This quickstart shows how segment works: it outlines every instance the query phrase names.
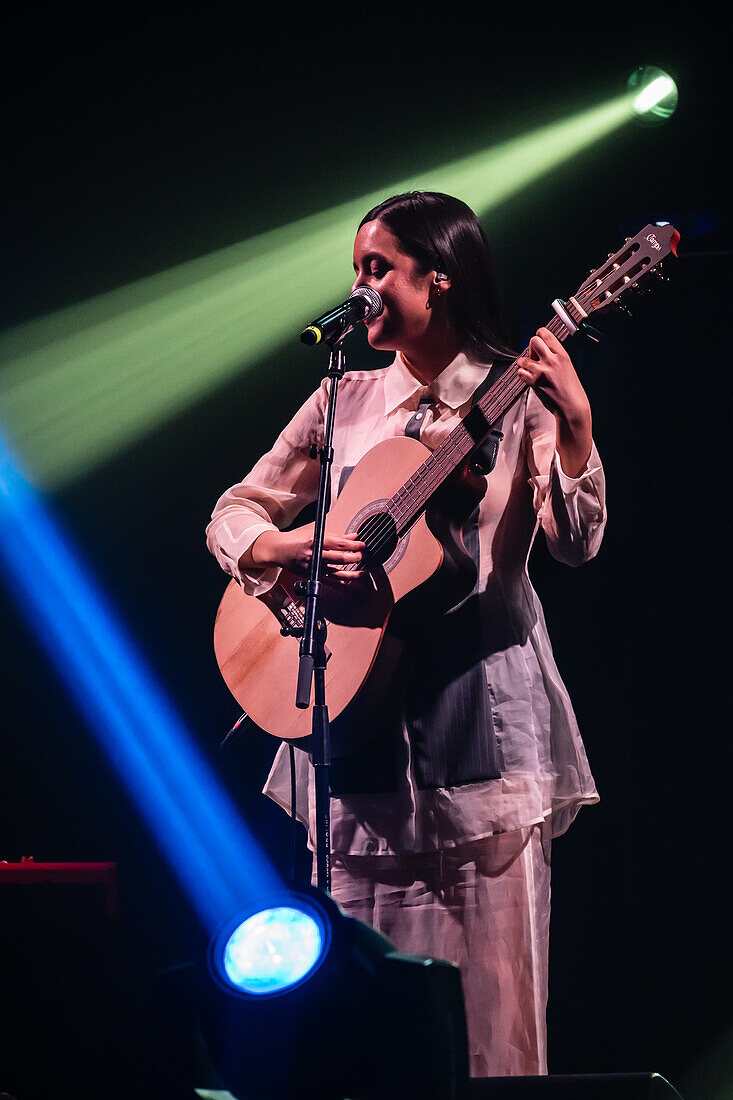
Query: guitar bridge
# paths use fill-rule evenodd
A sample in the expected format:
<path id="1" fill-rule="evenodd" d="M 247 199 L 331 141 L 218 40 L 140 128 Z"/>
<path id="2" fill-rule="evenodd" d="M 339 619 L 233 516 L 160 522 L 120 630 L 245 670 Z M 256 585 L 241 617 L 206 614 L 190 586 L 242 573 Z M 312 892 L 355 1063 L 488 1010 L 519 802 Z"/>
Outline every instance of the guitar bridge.
<path id="1" fill-rule="evenodd" d="M 305 625 L 303 612 L 300 606 L 283 585 L 277 583 L 273 588 L 258 598 L 266 604 L 280 624 L 280 632 L 282 636 L 302 637 Z M 331 652 L 326 645 L 324 649 L 327 662 L 330 658 Z"/>
<path id="2" fill-rule="evenodd" d="M 269 609 L 281 625 L 281 635 L 298 637 L 302 635 L 304 628 L 304 618 L 300 608 L 292 596 L 282 584 L 276 584 L 267 592 L 258 597 Z"/>

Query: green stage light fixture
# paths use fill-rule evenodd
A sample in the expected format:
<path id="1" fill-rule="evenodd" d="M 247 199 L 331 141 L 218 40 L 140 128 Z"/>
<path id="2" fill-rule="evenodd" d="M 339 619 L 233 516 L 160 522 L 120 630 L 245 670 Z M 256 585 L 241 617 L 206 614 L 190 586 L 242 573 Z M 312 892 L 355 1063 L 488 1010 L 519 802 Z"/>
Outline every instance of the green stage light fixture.
<path id="1" fill-rule="evenodd" d="M 132 444 L 210 392 L 290 342 L 297 355 L 297 334 L 326 307 L 348 297 L 353 237 L 362 214 L 387 195 L 413 189 L 438 190 L 458 195 L 485 218 L 497 205 L 589 148 L 634 117 L 630 96 L 626 94 L 477 153 L 414 176 L 388 183 L 371 193 L 9 331 L 0 337 L 0 422 L 12 446 L 21 455 L 36 485 L 48 489 L 59 489 Z"/>
<path id="2" fill-rule="evenodd" d="M 666 121 L 674 114 L 678 100 L 678 89 L 672 77 L 662 70 L 654 66 L 640 66 L 632 72 L 627 81 L 627 89 L 631 96 L 632 108 L 637 118 L 648 123 L 658 123 Z"/>

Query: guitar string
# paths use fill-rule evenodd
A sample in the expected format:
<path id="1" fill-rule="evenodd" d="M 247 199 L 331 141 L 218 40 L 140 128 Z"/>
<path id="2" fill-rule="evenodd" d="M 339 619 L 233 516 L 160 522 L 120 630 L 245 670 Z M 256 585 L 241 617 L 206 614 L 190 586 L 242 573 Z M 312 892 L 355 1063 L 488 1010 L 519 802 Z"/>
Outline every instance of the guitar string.
<path id="1" fill-rule="evenodd" d="M 402 516 L 403 506 L 396 501 L 400 494 L 410 497 L 410 482 L 418 487 L 418 506 L 413 503 L 411 511 L 418 512 L 448 475 L 440 467 L 444 459 L 452 460 L 456 451 L 466 442 L 466 431 L 462 422 L 425 461 L 421 467 L 408 479 L 393 497 L 390 503 L 396 502 L 396 509 L 401 519 L 409 518 L 410 509 Z M 513 369 L 518 361 L 529 354 L 529 347 L 514 361 L 488 393 L 485 409 L 483 401 L 479 403 L 485 413 L 498 401 L 499 407 L 486 419 L 495 422 L 521 394 L 528 384 L 518 380 L 516 373 Z M 368 538 L 376 537 L 376 541 L 368 548 L 370 555 L 374 555 L 393 539 L 397 520 L 391 512 L 377 514 L 369 518 L 377 521 L 368 535 L 363 531 L 361 541 L 367 542 Z M 563 341 L 570 332 L 558 317 L 553 317 L 545 327 Z M 362 563 L 351 563 L 342 567 L 341 572 L 357 571 Z M 461 455 L 457 462 L 452 462 L 451 471 L 467 456 Z M 430 471 L 420 476 L 420 471 L 429 466 Z M 475 445 L 471 439 L 469 453 Z M 510 399 L 503 409 L 505 397 Z"/>

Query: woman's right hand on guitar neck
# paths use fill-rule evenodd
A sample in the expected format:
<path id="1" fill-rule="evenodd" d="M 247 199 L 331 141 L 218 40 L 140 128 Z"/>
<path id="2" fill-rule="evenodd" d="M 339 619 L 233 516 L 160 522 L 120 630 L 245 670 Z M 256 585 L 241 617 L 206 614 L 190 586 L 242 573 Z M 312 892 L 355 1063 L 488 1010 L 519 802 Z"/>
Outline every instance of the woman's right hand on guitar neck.
<path id="1" fill-rule="evenodd" d="M 263 531 L 239 560 L 239 570 L 279 567 L 299 576 L 308 576 L 312 557 L 314 526 L 310 524 L 290 531 Z M 326 578 L 331 581 L 346 581 L 358 578 L 362 573 L 353 567 L 362 563 L 365 543 L 346 535 L 336 536 L 325 533 L 322 560 Z M 347 572 L 342 571 L 346 565 L 351 567 Z"/>

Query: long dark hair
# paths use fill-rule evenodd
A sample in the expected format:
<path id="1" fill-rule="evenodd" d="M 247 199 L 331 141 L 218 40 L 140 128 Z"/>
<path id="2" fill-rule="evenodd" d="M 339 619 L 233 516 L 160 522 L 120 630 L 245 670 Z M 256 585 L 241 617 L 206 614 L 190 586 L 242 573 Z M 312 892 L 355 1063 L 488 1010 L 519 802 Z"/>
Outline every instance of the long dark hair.
<path id="1" fill-rule="evenodd" d="M 439 192 L 413 191 L 388 198 L 368 212 L 358 227 L 378 219 L 394 234 L 403 251 L 415 260 L 423 272 L 434 270 L 444 273 L 451 281 L 451 288 L 446 300 L 450 320 L 457 333 L 465 333 L 466 350 L 479 361 L 500 358 L 514 358 L 516 354 L 509 346 L 497 274 L 491 248 L 478 218 L 468 205 L 461 200 Z"/>

